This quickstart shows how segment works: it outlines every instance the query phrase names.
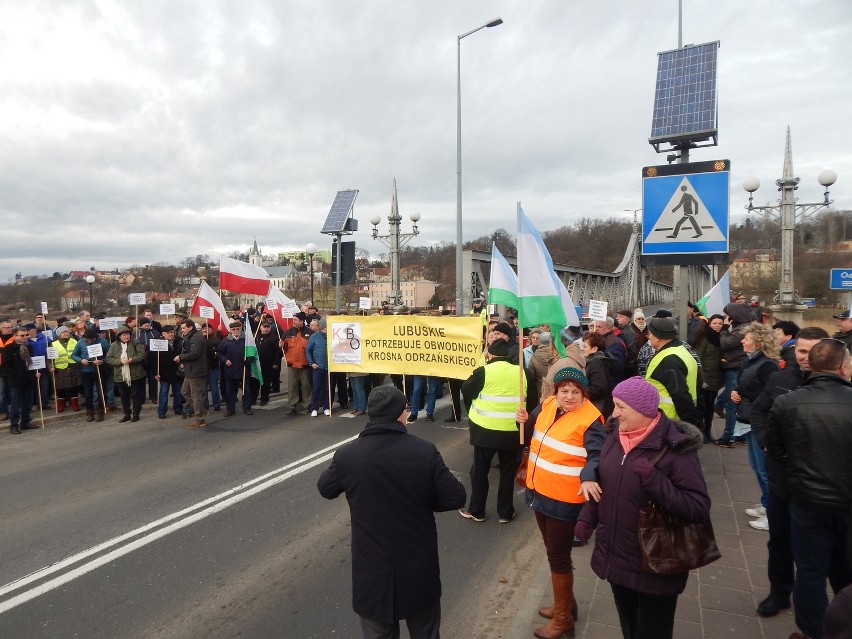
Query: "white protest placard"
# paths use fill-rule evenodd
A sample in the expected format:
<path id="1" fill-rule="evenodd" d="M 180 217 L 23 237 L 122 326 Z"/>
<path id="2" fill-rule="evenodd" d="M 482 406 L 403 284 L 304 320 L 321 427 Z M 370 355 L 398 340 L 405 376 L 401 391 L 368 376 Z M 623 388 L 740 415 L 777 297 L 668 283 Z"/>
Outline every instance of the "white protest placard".
<path id="1" fill-rule="evenodd" d="M 608 302 L 595 300 L 590 300 L 589 305 L 589 315 L 590 319 L 597 320 L 606 321 L 607 315 Z"/>
<path id="2" fill-rule="evenodd" d="M 165 303 L 159 305 L 159 311 L 160 315 L 171 315 L 175 314 L 176 309 L 174 304 L 169 303 Z"/>
<path id="3" fill-rule="evenodd" d="M 51 360 L 55 360 L 59 358 L 58 349 L 55 347 L 47 347 L 46 350 L 46 354 L 47 358 Z"/>
<path id="4" fill-rule="evenodd" d="M 364 310 L 369 310 L 371 307 L 371 301 L 369 297 L 359 297 L 359 309 Z"/>
<path id="5" fill-rule="evenodd" d="M 98 321 L 98 327 L 100 331 L 111 329 L 117 329 L 119 324 L 118 318 L 105 318 Z"/>
<path id="6" fill-rule="evenodd" d="M 41 313 L 43 314 L 47 314 L 48 310 L 47 303 L 43 301 L 40 304 Z"/>
<path id="7" fill-rule="evenodd" d="M 293 317 L 296 313 L 301 311 L 299 307 L 293 300 L 289 300 L 283 305 L 282 316 L 285 317 Z"/>
<path id="8" fill-rule="evenodd" d="M 31 363 L 29 366 L 29 370 L 36 370 L 46 368 L 46 360 L 45 356 L 32 356 L 31 359 Z"/>
<path id="9" fill-rule="evenodd" d="M 103 349 L 101 343 L 97 343 L 86 346 L 87 350 L 88 358 L 90 359 L 99 357 L 103 357 Z"/>
<path id="10" fill-rule="evenodd" d="M 53 329 L 47 329 L 42 332 L 42 333 L 47 341 L 49 343 L 55 340 L 56 338 Z"/>
<path id="11" fill-rule="evenodd" d="M 497 306 L 494 304 L 489 304 L 488 307 L 488 313 L 489 315 L 493 315 L 497 313 Z"/>
<path id="12" fill-rule="evenodd" d="M 214 307 L 208 306 L 199 306 L 199 314 L 202 318 L 211 319 L 215 319 L 214 311 L 215 311 Z"/>
<path id="13" fill-rule="evenodd" d="M 168 340 L 160 339 L 151 339 L 149 342 L 149 350 L 152 352 L 164 352 L 168 351 Z"/>
<path id="14" fill-rule="evenodd" d="M 265 306 L 267 310 L 269 310 L 273 311 L 278 309 L 278 303 L 276 299 L 272 298 L 267 298 L 265 301 Z"/>
<path id="15" fill-rule="evenodd" d="M 128 301 L 129 305 L 144 305 L 146 302 L 146 297 L 145 293 L 130 293 L 128 296 Z"/>

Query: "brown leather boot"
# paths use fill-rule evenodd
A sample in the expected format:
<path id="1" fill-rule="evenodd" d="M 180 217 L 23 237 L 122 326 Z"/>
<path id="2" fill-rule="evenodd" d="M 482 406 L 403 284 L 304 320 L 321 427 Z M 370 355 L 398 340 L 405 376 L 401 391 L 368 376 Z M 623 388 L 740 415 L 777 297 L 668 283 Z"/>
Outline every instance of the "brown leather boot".
<path id="1" fill-rule="evenodd" d="M 86 407 L 86 422 L 93 422 L 95 418 L 94 417 L 94 408 L 92 407 Z"/>
<path id="2" fill-rule="evenodd" d="M 573 589 L 573 573 L 551 573 L 554 596 L 553 616 L 550 622 L 544 626 L 535 630 L 533 635 L 539 639 L 559 639 L 563 637 L 575 637 L 574 626 L 574 619 L 571 612 L 571 605 Z"/>
<path id="3" fill-rule="evenodd" d="M 95 422 L 102 422 L 104 419 L 104 409 L 101 407 L 99 407 L 95 409 Z"/>
<path id="4" fill-rule="evenodd" d="M 553 606 L 546 606 L 539 608 L 538 613 L 541 616 L 550 620 L 553 616 Z M 579 619 L 578 614 L 578 605 L 572 591 L 571 606 L 570 606 L 572 617 L 575 622 Z"/>

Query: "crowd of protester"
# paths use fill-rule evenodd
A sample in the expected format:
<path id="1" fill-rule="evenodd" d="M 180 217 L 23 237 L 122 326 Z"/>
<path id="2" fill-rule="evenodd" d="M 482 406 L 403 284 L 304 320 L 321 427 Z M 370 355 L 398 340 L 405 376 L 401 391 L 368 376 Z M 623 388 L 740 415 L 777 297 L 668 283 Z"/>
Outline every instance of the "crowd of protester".
<path id="1" fill-rule="evenodd" d="M 489 315 L 480 299 L 471 313 L 483 320 L 483 348 L 479 364 L 467 380 L 447 380 L 427 375 L 390 375 L 405 401 L 402 424 L 435 420 L 436 402 L 449 381 L 451 411 L 445 422 L 466 422 L 473 451 L 470 494 L 459 515 L 477 524 L 487 521 L 489 470 L 497 457 L 497 521 L 506 525 L 516 517 L 514 487 L 522 462 L 525 505 L 533 510 L 551 569 L 554 604 L 538 611 L 548 622 L 533 633 L 540 638 L 572 636 L 579 611 L 573 588 L 572 548 L 595 538 L 591 569 L 611 586 L 624 637 L 672 637 L 677 598 L 686 585 L 687 573 L 651 575 L 643 568 L 636 527 L 639 509 L 651 499 L 686 522 L 709 521 L 711 504 L 696 451 L 709 443 L 728 450 L 745 444 L 761 502 L 746 510 L 752 528 L 767 532 L 769 592 L 756 611 L 766 617 L 793 606 L 801 637 L 829 637 L 827 580 L 840 601 L 848 601 L 852 574 L 850 545 L 852 502 L 852 320 L 849 309 L 835 316 L 837 333 L 784 320 L 769 324 L 759 304 L 737 295 L 720 313 L 706 317 L 690 303 L 684 340 L 671 313 L 660 309 L 648 318 L 641 308 L 553 332 L 548 325 L 521 329 L 515 314 Z M 34 428 L 34 410 L 85 411 L 87 421 L 103 421 L 107 413 L 120 413 L 120 422 L 137 422 L 146 401 L 155 404 L 160 420 L 172 413 L 191 420 L 189 428 L 204 427 L 209 410 L 234 416 L 238 404 L 246 417 L 286 384 L 288 414 L 330 415 L 333 403 L 357 416 L 367 413 L 371 389 L 385 386 L 386 375 L 328 373 L 326 319 L 308 302 L 285 332 L 261 311 L 234 309 L 225 338 L 181 315 L 162 325 L 147 310 L 140 319 L 129 317 L 116 329 L 101 330 L 98 317 L 59 318 L 52 329 L 40 314 L 29 324 L 0 320 L 0 418 L 10 420 L 10 433 Z M 245 331 L 253 331 L 262 382 L 251 376 L 253 358 L 245 356 Z M 713 437 L 714 415 L 725 420 L 719 437 Z M 43 368 L 32 364 L 37 357 L 45 357 Z M 153 349 L 153 339 L 168 347 Z"/>

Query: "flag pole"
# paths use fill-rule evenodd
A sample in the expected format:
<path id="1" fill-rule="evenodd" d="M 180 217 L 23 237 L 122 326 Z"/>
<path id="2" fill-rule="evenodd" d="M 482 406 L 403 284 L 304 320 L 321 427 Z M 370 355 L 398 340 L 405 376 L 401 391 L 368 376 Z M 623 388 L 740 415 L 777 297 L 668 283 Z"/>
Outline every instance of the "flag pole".
<path id="1" fill-rule="evenodd" d="M 525 406 L 524 380 L 523 351 L 522 340 L 518 340 L 519 366 L 519 402 L 518 409 Z M 519 436 L 521 447 L 524 444 L 524 423 L 519 423 Z"/>
<path id="2" fill-rule="evenodd" d="M 523 353 L 522 340 L 518 340 L 519 368 L 519 393 L 518 391 L 519 404 L 518 408 L 521 408 L 520 402 L 526 397 L 523 388 L 524 384 Z M 523 331 L 523 322 L 521 316 L 521 306 L 520 301 L 523 294 L 521 287 L 522 278 L 521 273 L 523 261 L 519 250 L 517 250 L 517 264 L 518 286 L 517 293 L 519 304 L 518 314 L 519 328 Z M 520 243 L 518 240 L 520 233 L 520 222 L 521 202 L 517 201 L 516 224 L 516 245 L 520 249 Z M 522 447 L 524 443 L 524 423 L 519 423 L 519 441 Z"/>

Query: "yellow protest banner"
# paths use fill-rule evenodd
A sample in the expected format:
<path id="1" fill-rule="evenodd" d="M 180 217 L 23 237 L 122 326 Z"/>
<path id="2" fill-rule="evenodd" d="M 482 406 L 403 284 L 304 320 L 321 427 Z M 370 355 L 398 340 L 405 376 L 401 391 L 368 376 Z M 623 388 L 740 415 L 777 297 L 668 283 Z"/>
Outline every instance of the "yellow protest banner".
<path id="1" fill-rule="evenodd" d="M 482 326 L 479 318 L 444 316 L 437 317 L 416 315 L 378 316 L 331 316 L 327 318 L 329 370 L 333 372 L 355 372 L 421 375 L 466 379 L 480 363 Z"/>

